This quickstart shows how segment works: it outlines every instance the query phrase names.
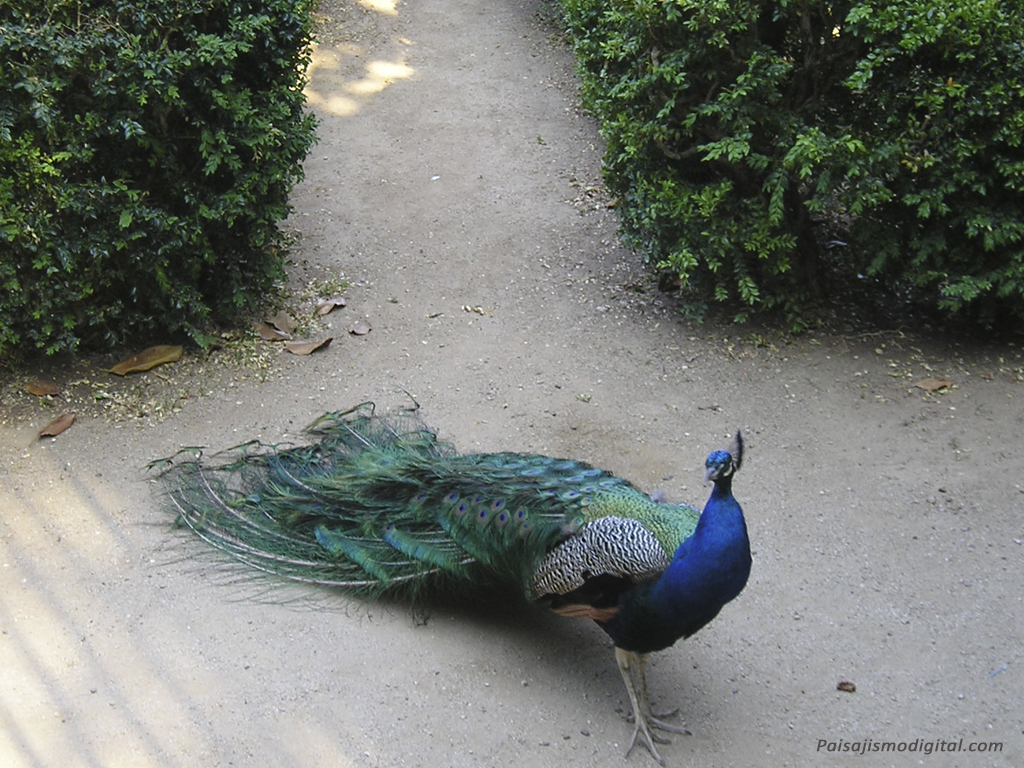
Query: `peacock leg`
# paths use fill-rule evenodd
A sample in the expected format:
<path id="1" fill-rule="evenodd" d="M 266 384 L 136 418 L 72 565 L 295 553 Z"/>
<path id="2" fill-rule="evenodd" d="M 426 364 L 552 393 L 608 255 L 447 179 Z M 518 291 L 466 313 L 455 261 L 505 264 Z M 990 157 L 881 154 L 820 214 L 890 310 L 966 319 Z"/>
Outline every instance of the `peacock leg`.
<path id="1" fill-rule="evenodd" d="M 667 743 L 666 739 L 651 733 L 649 721 L 649 702 L 646 702 L 646 692 L 644 692 L 645 704 L 641 704 L 637 683 L 643 681 L 643 674 L 644 656 L 616 647 L 615 654 L 618 667 L 629 696 L 634 718 L 634 731 L 625 755 L 628 756 L 637 743 L 638 737 L 642 734 L 643 738 L 642 742 L 656 760 L 664 766 L 665 762 L 656 749 L 654 742 Z"/>
<path id="2" fill-rule="evenodd" d="M 662 713 L 655 713 L 650 703 L 646 677 L 646 668 L 647 654 L 636 656 L 639 662 L 634 669 L 634 674 L 638 697 L 649 726 L 673 733 L 690 735 L 690 731 L 684 727 L 663 722 L 661 718 L 674 716 L 680 712 L 678 708 Z"/>

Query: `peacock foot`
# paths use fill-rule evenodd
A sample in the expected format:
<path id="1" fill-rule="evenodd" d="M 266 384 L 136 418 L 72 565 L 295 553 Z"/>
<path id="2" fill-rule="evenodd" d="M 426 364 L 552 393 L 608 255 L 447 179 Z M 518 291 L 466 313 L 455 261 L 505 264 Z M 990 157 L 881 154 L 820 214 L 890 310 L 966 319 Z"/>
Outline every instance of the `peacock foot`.
<path id="1" fill-rule="evenodd" d="M 643 738 L 641 742 L 662 767 L 666 764 L 664 759 L 660 755 L 655 746 L 655 742 L 664 744 L 670 741 L 665 738 L 653 733 L 645 720 L 641 718 L 636 722 L 630 743 L 625 753 L 625 757 L 628 757 L 634 747 L 637 745 L 638 739 L 642 734 Z"/>
<path id="2" fill-rule="evenodd" d="M 639 740 L 662 766 L 665 762 L 656 749 L 655 743 L 670 743 L 670 740 L 656 733 L 652 729 L 682 734 L 690 734 L 689 729 L 665 722 L 659 718 L 672 716 L 677 713 L 678 709 L 662 714 L 655 714 L 650 704 L 645 675 L 646 656 L 615 648 L 616 658 L 620 672 L 627 689 L 633 711 L 629 719 L 635 724 L 629 746 L 625 754 L 628 756 Z"/>
<path id="3" fill-rule="evenodd" d="M 680 712 L 679 708 L 675 708 L 669 711 L 660 713 L 654 712 L 652 708 L 647 708 L 643 711 L 649 724 L 659 729 L 677 733 L 683 733 L 691 736 L 691 732 L 686 728 L 663 722 L 663 718 L 673 717 Z M 627 716 L 628 722 L 635 723 L 635 717 L 633 713 Z M 641 706 L 644 703 L 641 694 Z"/>
<path id="4" fill-rule="evenodd" d="M 682 726 L 666 723 L 656 718 L 650 717 L 647 721 L 649 726 L 654 728 L 673 733 L 684 735 L 692 735 L 692 732 L 684 726 Z M 665 743 L 669 743 L 669 740 L 665 738 Z"/>

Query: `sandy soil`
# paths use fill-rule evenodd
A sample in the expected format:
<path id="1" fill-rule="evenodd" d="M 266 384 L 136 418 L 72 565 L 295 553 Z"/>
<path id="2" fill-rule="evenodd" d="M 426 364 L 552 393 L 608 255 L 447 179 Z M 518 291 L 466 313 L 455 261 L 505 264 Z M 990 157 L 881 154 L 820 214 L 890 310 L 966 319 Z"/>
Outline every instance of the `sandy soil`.
<path id="1" fill-rule="evenodd" d="M 675 498 L 703 504 L 702 460 L 738 427 L 748 436 L 748 460 L 736 484 L 754 541 L 754 572 L 746 591 L 699 635 L 655 657 L 652 696 L 664 706 L 679 706 L 692 733 L 661 750 L 673 766 L 1007 766 L 1024 764 L 1022 559 L 1024 555 L 1024 364 L 1019 346 L 968 347 L 896 333 L 786 338 L 741 327 L 688 324 L 668 299 L 651 290 L 637 257 L 616 245 L 614 218 L 599 190 L 600 143 L 593 122 L 578 109 L 570 53 L 538 0 L 438 0 L 403 4 L 368 0 L 332 6 L 311 75 L 310 103 L 324 121 L 290 225 L 299 237 L 292 273 L 296 291 L 348 279 L 348 304 L 311 333 L 336 338 L 329 349 L 304 358 L 265 352 L 241 363 L 195 357 L 126 382 L 55 361 L 68 391 L 92 393 L 74 426 L 56 439 L 35 440 L 35 431 L 54 414 L 9 387 L 0 428 L 0 764 L 6 766 L 622 766 L 628 706 L 607 639 L 596 627 L 515 606 L 442 604 L 425 613 L 393 605 L 366 605 L 237 579 L 169 523 L 143 466 L 183 445 L 226 447 L 250 438 L 291 439 L 318 414 L 370 399 L 394 407 L 414 393 L 427 419 L 463 450 L 530 450 L 588 460 Z M 836 755 L 818 742 L 916 741 L 1003 742 L 1002 753 Z M 948 378 L 952 387 L 934 394 L 913 385 L 928 377 Z M 361 337 L 346 332 L 361 317 L 374 329 Z M 641 749 L 627 763 L 654 765 Z"/>

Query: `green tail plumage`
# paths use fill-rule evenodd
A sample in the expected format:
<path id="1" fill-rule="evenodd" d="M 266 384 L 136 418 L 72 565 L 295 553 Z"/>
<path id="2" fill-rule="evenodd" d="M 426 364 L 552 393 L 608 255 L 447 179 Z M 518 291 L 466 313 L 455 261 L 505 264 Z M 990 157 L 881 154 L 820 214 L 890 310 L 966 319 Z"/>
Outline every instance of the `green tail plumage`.
<path id="1" fill-rule="evenodd" d="M 381 417 L 370 403 L 323 416 L 309 428 L 311 443 L 287 448 L 250 442 L 207 461 L 197 452 L 175 456 L 162 476 L 182 522 L 211 544 L 250 566 L 295 580 L 343 587 L 365 596 L 398 591 L 417 591 L 443 580 L 474 583 L 487 576 L 511 582 L 533 599 L 549 588 L 536 582 L 539 570 L 559 571 L 551 553 L 597 518 L 637 519 L 654 571 L 665 566 L 679 544 L 693 532 L 698 515 L 691 507 L 658 504 L 624 480 L 581 462 L 529 454 L 503 453 L 461 455 L 410 415 Z"/>

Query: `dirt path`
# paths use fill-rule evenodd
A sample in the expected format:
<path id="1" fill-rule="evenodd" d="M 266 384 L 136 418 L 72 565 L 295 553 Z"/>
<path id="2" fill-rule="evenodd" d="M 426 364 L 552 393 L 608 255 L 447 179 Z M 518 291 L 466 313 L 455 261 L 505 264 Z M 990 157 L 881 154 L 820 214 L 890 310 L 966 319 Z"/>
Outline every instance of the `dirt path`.
<path id="1" fill-rule="evenodd" d="M 601 152 L 594 125 L 577 108 L 571 58 L 543 6 L 533 0 L 433 0 L 403 4 L 368 0 L 327 8 L 334 20 L 317 51 L 309 99 L 324 121 L 290 225 L 300 235 L 293 282 L 350 280 L 347 308 L 328 317 L 332 347 L 308 358 L 274 357 L 263 383 L 248 375 L 207 380 L 190 367 L 194 394 L 172 418 L 109 421 L 86 417 L 55 441 L 31 439 L 48 414 L 14 402 L 0 423 L 0 764 L 7 766 L 619 766 L 629 733 L 624 694 L 606 638 L 593 626 L 515 608 L 442 606 L 423 617 L 398 606 L 358 606 L 235 582 L 168 528 L 141 467 L 183 445 L 231 446 L 249 438 L 288 439 L 319 413 L 371 399 L 393 406 L 413 392 L 440 433 L 465 450 L 529 450 L 586 459 L 676 498 L 703 503 L 700 463 L 739 426 L 748 437 L 749 457 L 736 485 L 754 541 L 755 572 L 745 593 L 696 637 L 656 657 L 651 675 L 654 699 L 681 710 L 692 733 L 661 750 L 673 766 L 852 765 L 851 758 L 817 750 L 819 741 L 1001 740 L 1002 754 L 873 754 L 856 765 L 1011 766 L 1024 761 L 1022 560 L 1024 556 L 1024 389 L 1020 348 L 962 351 L 900 337 L 774 339 L 741 328 L 688 325 L 646 286 L 638 259 L 615 245 L 615 217 L 595 190 Z M 954 383 L 937 394 L 913 386 L 930 375 Z M 374 329 L 360 338 L 345 331 L 359 317 Z M 835 690 L 839 681 L 856 683 L 855 694 Z M 654 765 L 640 750 L 627 763 Z"/>

